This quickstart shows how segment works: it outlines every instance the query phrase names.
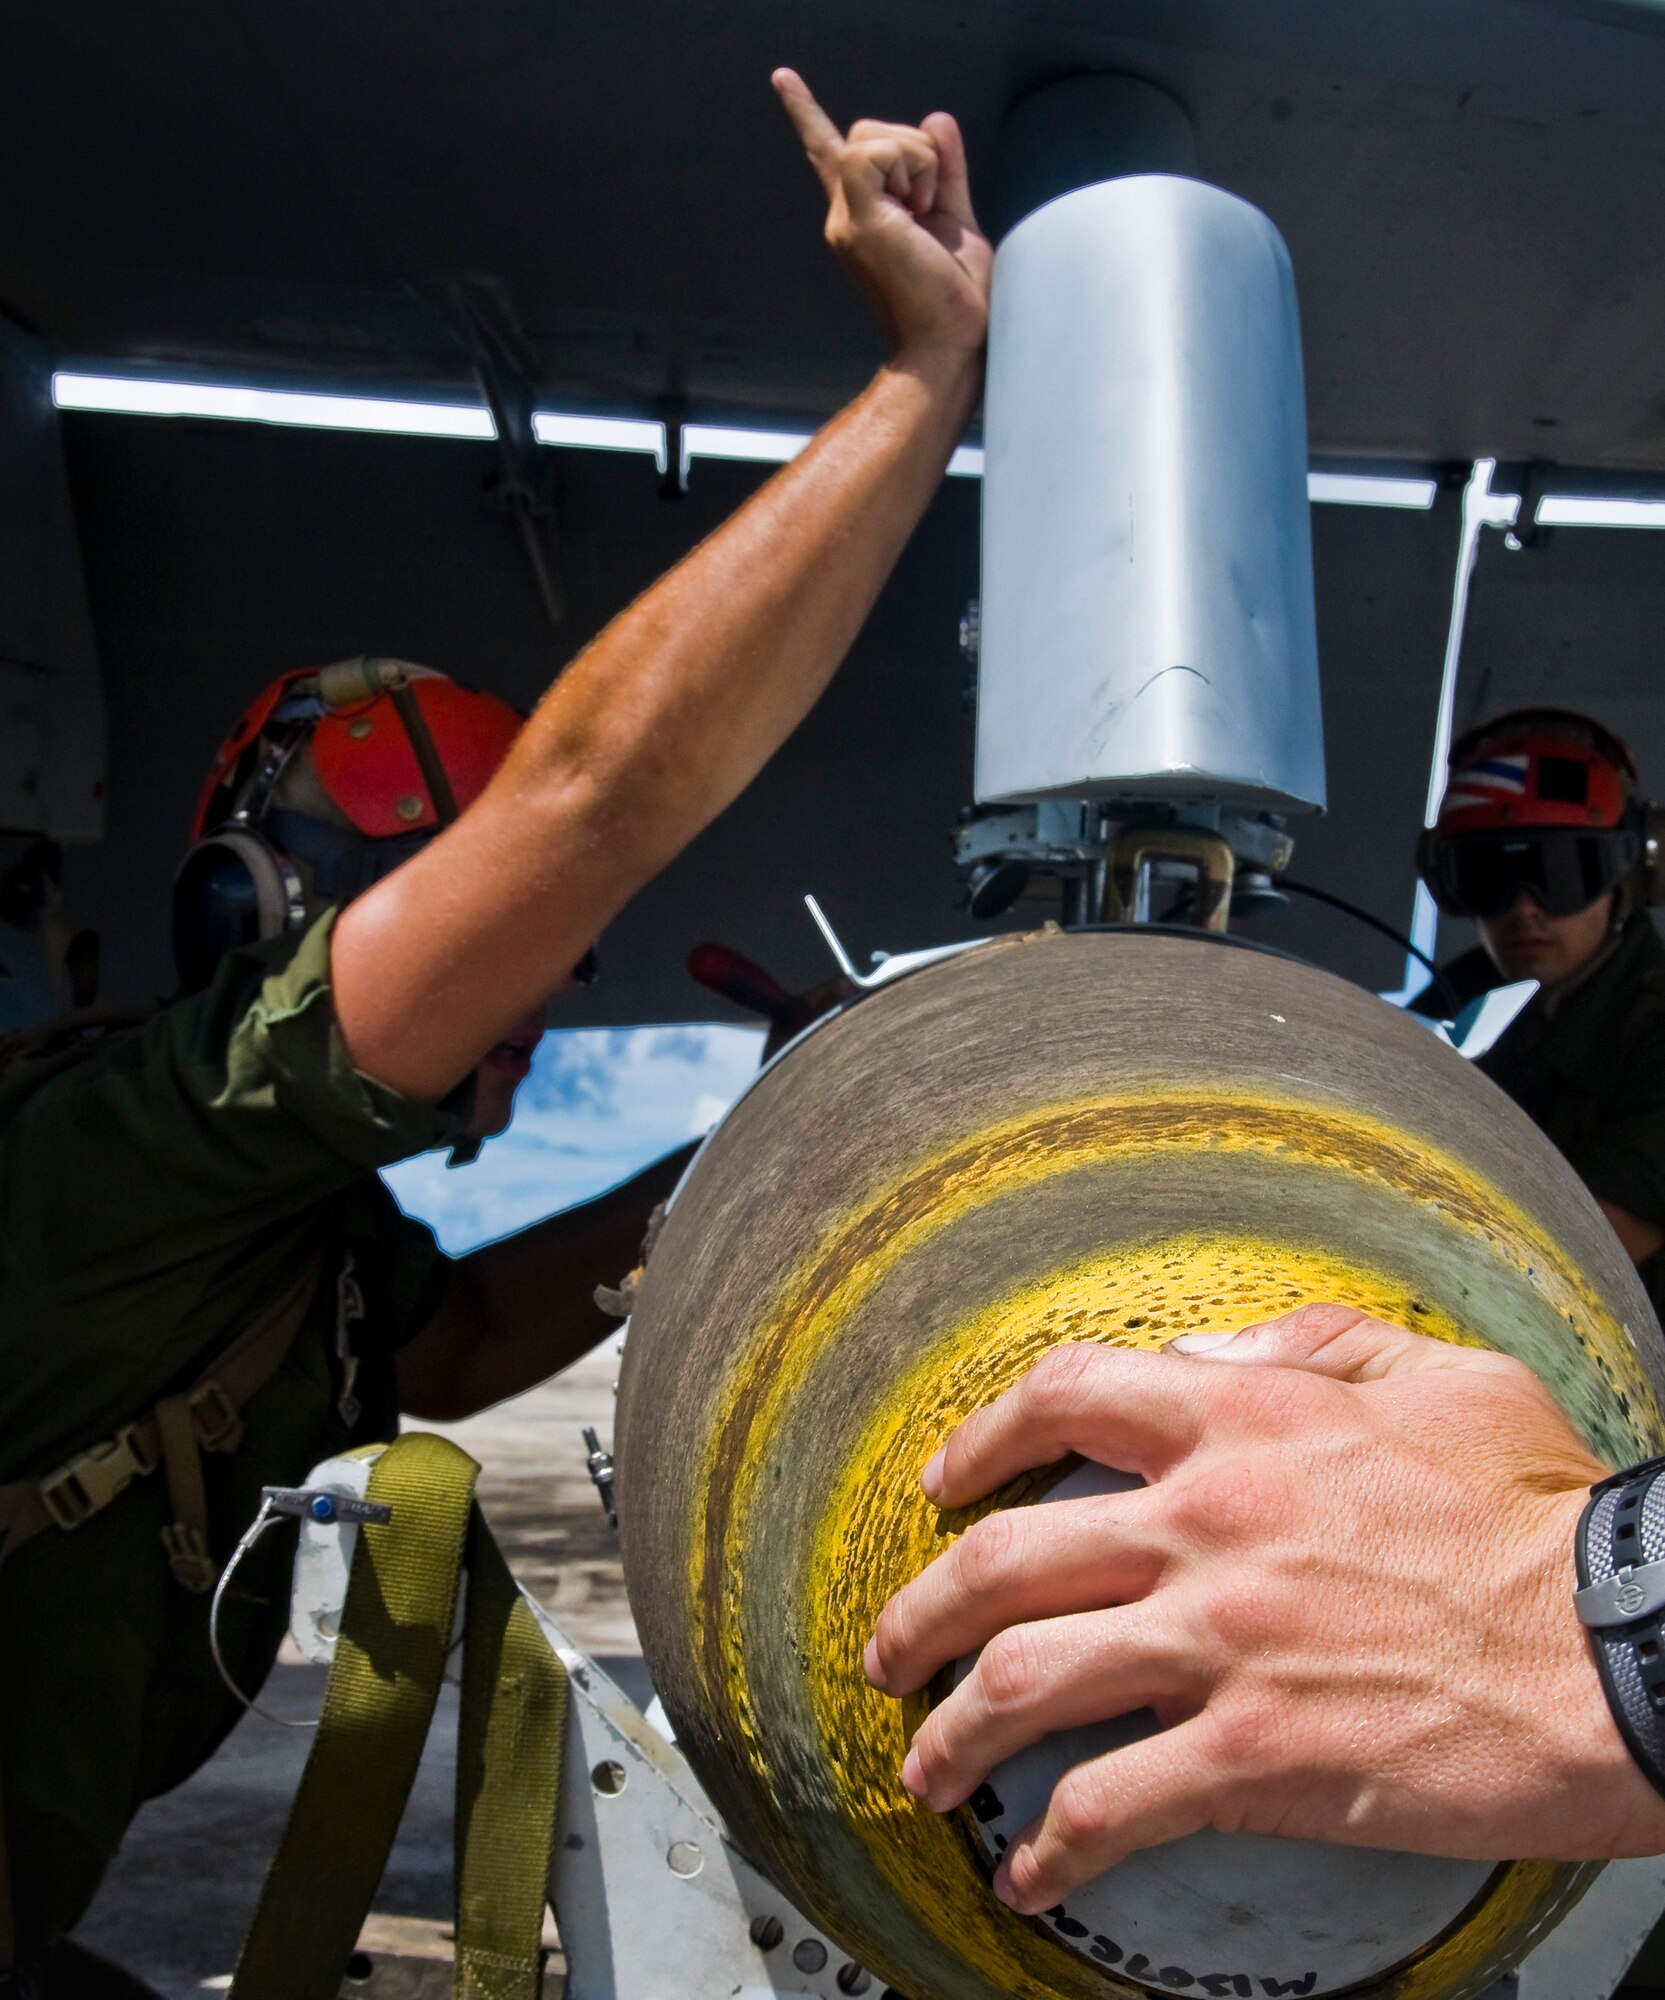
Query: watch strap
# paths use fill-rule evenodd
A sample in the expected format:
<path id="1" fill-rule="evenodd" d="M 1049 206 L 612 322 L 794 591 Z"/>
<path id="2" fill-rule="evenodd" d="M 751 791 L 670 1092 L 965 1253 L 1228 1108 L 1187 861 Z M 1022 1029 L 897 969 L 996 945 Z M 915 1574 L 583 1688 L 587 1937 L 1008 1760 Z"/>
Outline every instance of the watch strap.
<path id="1" fill-rule="evenodd" d="M 1606 1697 L 1628 1749 L 1655 1789 L 1665 1796 L 1665 1458 L 1657 1458 L 1612 1476 L 1594 1487 L 1577 1531 L 1575 1609 L 1588 1630 Z"/>

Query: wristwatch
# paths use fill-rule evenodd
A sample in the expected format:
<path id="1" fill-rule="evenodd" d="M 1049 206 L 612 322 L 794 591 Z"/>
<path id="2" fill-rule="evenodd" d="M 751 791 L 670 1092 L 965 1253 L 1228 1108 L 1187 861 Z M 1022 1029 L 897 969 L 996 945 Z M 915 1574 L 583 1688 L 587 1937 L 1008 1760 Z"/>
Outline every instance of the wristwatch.
<path id="1" fill-rule="evenodd" d="M 1606 1697 L 1628 1749 L 1657 1791 L 1665 1796 L 1665 1456 L 1617 1473 L 1593 1487 L 1576 1537 L 1576 1614 L 1589 1630 Z"/>

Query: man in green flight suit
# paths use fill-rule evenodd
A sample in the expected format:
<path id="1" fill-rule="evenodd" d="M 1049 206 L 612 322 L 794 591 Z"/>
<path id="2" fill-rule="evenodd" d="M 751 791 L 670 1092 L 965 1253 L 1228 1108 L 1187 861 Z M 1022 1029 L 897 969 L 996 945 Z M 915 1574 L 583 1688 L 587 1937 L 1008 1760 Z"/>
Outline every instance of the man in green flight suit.
<path id="1" fill-rule="evenodd" d="M 439 675 L 375 659 L 283 677 L 244 717 L 215 763 L 176 891 L 176 943 L 185 995 L 141 1025 L 37 1048 L 8 1063 L 0 1104 L 0 1795 L 9 1864 L 0 1875 L 1 1996 L 132 1991 L 61 1940 L 85 1907 L 134 1810 L 200 1764 L 240 1713 L 210 1660 L 206 1592 L 256 1510 L 262 1483 L 290 1483 L 347 1442 L 389 1437 L 399 1410 L 442 1420 L 483 1407 L 559 1369 L 606 1330 L 590 1294 L 634 1263 L 647 1210 L 674 1178 L 674 1161 L 607 1197 L 452 1264 L 394 1207 L 375 1170 L 424 1148 L 469 1146 L 505 1125 L 551 996 L 567 987 L 610 917 L 740 791 L 819 697 L 938 483 L 978 396 L 992 253 L 973 220 L 958 128 L 939 112 L 918 128 L 863 122 L 840 134 L 790 70 L 774 80 L 828 198 L 827 237 L 878 315 L 892 351 L 872 383 L 720 530 L 617 619 L 570 665 L 526 723 Z M 259 1549 L 221 1610 L 225 1661 L 243 1691 L 257 1688 L 285 1622 L 285 1555 Z"/>
<path id="2" fill-rule="evenodd" d="M 1623 741 L 1600 724 L 1568 710 L 1538 709 L 1510 713 L 1465 733 L 1452 747 L 1448 784 L 1436 825 L 1424 837 L 1420 858 L 1424 879 L 1442 911 L 1474 919 L 1482 943 L 1443 970 L 1463 1004 L 1499 983 L 1536 979 L 1540 989 L 1479 1064 L 1554 1141 L 1590 1189 L 1638 1268 L 1657 1311 L 1665 1318 L 1665 949 L 1647 910 L 1656 897 L 1654 832 L 1635 763 Z"/>

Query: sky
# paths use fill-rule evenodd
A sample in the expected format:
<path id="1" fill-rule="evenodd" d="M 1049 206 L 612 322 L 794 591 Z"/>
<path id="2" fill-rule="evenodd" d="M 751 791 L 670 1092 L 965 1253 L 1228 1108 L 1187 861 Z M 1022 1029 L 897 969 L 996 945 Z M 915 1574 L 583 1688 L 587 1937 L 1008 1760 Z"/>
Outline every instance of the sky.
<path id="1" fill-rule="evenodd" d="M 384 1178 L 405 1210 L 430 1224 L 446 1252 L 457 1256 L 607 1189 L 686 1140 L 706 1132 L 756 1073 L 763 1037 L 762 1030 L 712 1024 L 551 1031 L 539 1045 L 531 1072 L 518 1092 L 513 1123 L 468 1166 L 449 1169 L 445 1152 L 424 1154 L 385 1170 Z"/>

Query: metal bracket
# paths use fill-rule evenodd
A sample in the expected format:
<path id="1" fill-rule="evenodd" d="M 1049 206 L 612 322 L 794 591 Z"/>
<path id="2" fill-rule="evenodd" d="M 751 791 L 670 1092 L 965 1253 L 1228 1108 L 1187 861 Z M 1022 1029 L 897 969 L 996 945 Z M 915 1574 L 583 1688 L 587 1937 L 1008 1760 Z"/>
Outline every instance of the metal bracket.
<path id="1" fill-rule="evenodd" d="M 557 1842 L 549 1889 L 567 1965 L 566 2000 L 838 2000 L 839 1995 L 878 1997 L 883 1984 L 805 1918 L 737 1852 L 682 1754 L 528 1593 L 522 1592 L 547 1640 L 567 1670 L 570 1686 Z M 326 1492 L 335 1503 L 331 1520 L 297 1505 L 303 1521 L 292 1592 L 290 1631 L 305 1658 L 324 1664 L 333 1656 L 370 1465 L 368 1457 L 324 1461 L 293 1494 L 297 1501 Z"/>
<path id="2" fill-rule="evenodd" d="M 974 917 L 996 917 L 1027 889 L 1031 872 L 1060 878 L 1064 926 L 1097 921 L 1148 920 L 1150 882 L 1158 875 L 1173 883 L 1196 878 L 1195 906 L 1212 914 L 1207 928 L 1224 929 L 1237 870 L 1249 889 L 1259 871 L 1261 894 L 1275 893 L 1265 874 L 1283 872 L 1293 858 L 1294 838 L 1270 816 L 1204 806 L 1141 806 L 1134 803 L 1081 800 L 1046 800 L 1008 808 L 964 808 L 955 837 L 955 862 L 967 884 L 967 906 Z"/>
<path id="3" fill-rule="evenodd" d="M 688 466 L 685 452 L 684 431 L 687 420 L 687 402 L 684 396 L 676 392 L 669 392 L 658 399 L 658 412 L 664 425 L 665 441 L 665 463 L 659 486 L 660 497 L 668 499 L 680 499 L 686 496 Z"/>
<path id="4" fill-rule="evenodd" d="M 1224 934 L 1228 925 L 1236 857 L 1221 834 L 1190 826 L 1133 824 L 1120 828 L 1108 848 L 1104 916 L 1109 921 L 1148 921 L 1151 865 L 1159 859 L 1193 864 L 1197 873 L 1193 921 L 1203 928 Z"/>
<path id="5" fill-rule="evenodd" d="M 976 938 L 952 944 L 895 954 L 877 952 L 873 953 L 874 971 L 864 975 L 857 971 L 849 954 L 815 897 L 807 892 L 802 900 L 828 948 L 841 975 L 865 993 L 914 971 L 987 943 L 988 939 Z"/>
<path id="6" fill-rule="evenodd" d="M 582 1433 L 587 1450 L 586 1467 L 592 1482 L 595 1486 L 610 1527 L 616 1531 L 619 1526 L 614 1484 L 614 1461 L 611 1455 L 601 1444 L 594 1427 L 584 1426 Z"/>
<path id="7" fill-rule="evenodd" d="M 1553 461 L 1535 460 L 1528 465 L 1522 477 L 1518 504 L 1512 525 L 1504 530 L 1505 546 L 1512 551 L 1543 548 L 1552 540 L 1554 530 L 1537 521 L 1538 507 L 1557 468 Z"/>
<path id="8" fill-rule="evenodd" d="M 336 1485 L 293 1488 L 266 1486 L 262 1488 L 262 1496 L 271 1513 L 324 1525 L 339 1523 L 369 1523 L 385 1525 L 391 1522 L 394 1512 L 390 1505 L 370 1501 L 349 1487 Z"/>
<path id="9" fill-rule="evenodd" d="M 456 280 L 417 289 L 447 317 L 466 349 L 476 380 L 494 422 L 499 469 L 493 495 L 515 521 L 548 622 L 557 626 L 565 617 L 565 605 L 553 567 L 554 491 L 550 460 L 538 447 L 534 429 L 536 359 L 520 329 L 503 287 L 479 280 Z"/>
<path id="10" fill-rule="evenodd" d="M 566 1755 L 551 1893 L 568 1967 L 567 2000 L 719 2000 L 837 2000 L 838 1995 L 878 1994 L 880 1983 L 802 1915 L 736 1851 L 681 1754 L 533 1600 L 528 1600 L 552 1646 L 567 1668 L 571 1682 Z"/>

